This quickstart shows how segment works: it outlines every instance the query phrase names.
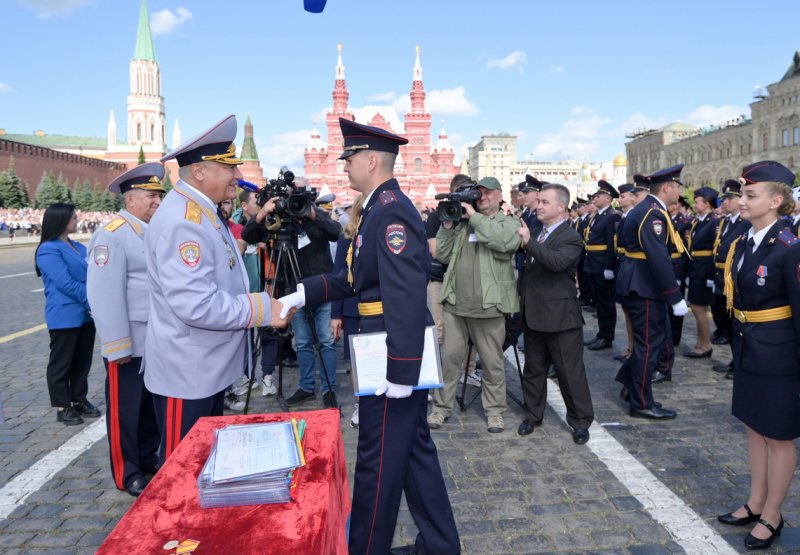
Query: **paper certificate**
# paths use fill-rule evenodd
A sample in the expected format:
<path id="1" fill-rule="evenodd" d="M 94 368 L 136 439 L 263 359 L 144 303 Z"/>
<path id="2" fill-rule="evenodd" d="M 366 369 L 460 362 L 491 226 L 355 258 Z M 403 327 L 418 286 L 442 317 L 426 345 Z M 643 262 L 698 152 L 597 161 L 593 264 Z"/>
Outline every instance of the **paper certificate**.
<path id="1" fill-rule="evenodd" d="M 386 331 L 351 335 L 349 339 L 352 363 L 352 377 L 355 396 L 372 395 L 386 379 L 388 354 L 386 343 L 387 335 Z M 438 344 L 433 326 L 428 326 L 425 331 L 424 349 L 418 385 L 414 389 L 426 389 L 443 387 L 443 378 Z"/>

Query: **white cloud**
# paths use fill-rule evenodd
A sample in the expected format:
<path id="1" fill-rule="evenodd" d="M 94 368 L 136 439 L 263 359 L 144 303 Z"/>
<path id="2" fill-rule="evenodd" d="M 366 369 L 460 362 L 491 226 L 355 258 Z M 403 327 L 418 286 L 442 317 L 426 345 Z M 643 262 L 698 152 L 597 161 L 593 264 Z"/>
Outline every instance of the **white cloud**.
<path id="1" fill-rule="evenodd" d="M 436 89 L 432 90 L 427 94 L 426 101 L 426 107 L 428 111 L 437 116 L 473 116 L 478 115 L 479 111 L 473 102 L 466 97 L 464 86 L 458 86 L 451 89 Z"/>
<path id="2" fill-rule="evenodd" d="M 259 159 L 266 176 L 271 179 L 276 177 L 281 166 L 286 166 L 298 176 L 304 174 L 304 150 L 308 143 L 312 132 L 312 129 L 303 129 L 275 135 L 266 140 L 266 146 L 259 148 Z"/>
<path id="3" fill-rule="evenodd" d="M 689 114 L 685 118 L 686 122 L 699 127 L 715 124 L 719 124 L 728 121 L 736 119 L 743 115 L 749 114 L 749 108 L 744 106 L 726 105 L 719 106 L 707 105 L 702 105 Z"/>
<path id="4" fill-rule="evenodd" d="M 387 91 L 389 92 L 377 93 L 368 98 L 368 102 L 383 103 L 394 103 L 397 99 L 397 94 L 393 91 Z"/>
<path id="5" fill-rule="evenodd" d="M 627 134 L 636 131 L 641 131 L 647 129 L 656 129 L 668 124 L 673 120 L 666 114 L 651 116 L 636 112 L 624 120 L 608 132 L 608 135 L 619 138 L 623 138 Z"/>
<path id="6" fill-rule="evenodd" d="M 193 18 L 192 13 L 187 9 L 183 7 L 179 7 L 173 12 L 166 8 L 152 14 L 150 23 L 153 36 L 169 34 L 181 27 L 187 21 Z"/>
<path id="7" fill-rule="evenodd" d="M 497 68 L 503 70 L 511 69 L 515 67 L 520 68 L 527 63 L 527 53 L 518 50 L 511 53 L 503 58 L 491 59 L 488 60 L 486 65 L 490 68 Z"/>
<path id="8" fill-rule="evenodd" d="M 2 82 L 0 82 L 0 93 L 7 93 L 12 92 L 14 91 L 13 87 L 12 87 L 6 83 Z"/>
<path id="9" fill-rule="evenodd" d="M 45 19 L 53 17 L 66 16 L 79 9 L 89 4 L 92 0 L 18 0 L 19 3 L 34 10 L 38 17 Z"/>
<path id="10" fill-rule="evenodd" d="M 564 66 L 560 65 L 551 65 L 548 70 L 550 73 L 555 74 L 562 74 L 566 72 L 566 68 Z"/>
<path id="11" fill-rule="evenodd" d="M 603 117 L 584 107 L 578 106 L 571 111 L 572 117 L 563 123 L 559 131 L 544 136 L 535 147 L 532 154 L 534 158 L 541 160 L 575 159 L 582 160 L 591 159 L 596 156 L 601 145 L 602 128 L 611 123 L 610 119 Z"/>

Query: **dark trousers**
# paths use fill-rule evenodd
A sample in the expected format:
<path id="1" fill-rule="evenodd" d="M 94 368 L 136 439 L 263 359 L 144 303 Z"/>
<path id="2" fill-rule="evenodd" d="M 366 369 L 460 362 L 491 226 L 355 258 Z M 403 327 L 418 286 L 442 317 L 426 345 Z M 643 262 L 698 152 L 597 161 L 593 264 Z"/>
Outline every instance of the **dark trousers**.
<path id="1" fill-rule="evenodd" d="M 606 280 L 602 274 L 591 273 L 586 274 L 589 284 L 592 299 L 597 310 L 598 328 L 597 337 L 613 341 L 615 337 L 616 315 L 616 308 L 614 296 L 615 288 L 615 280 Z"/>
<path id="2" fill-rule="evenodd" d="M 261 364 L 262 378 L 268 375 L 272 375 L 277 364 L 278 344 L 277 338 L 273 330 L 264 326 L 260 331 L 261 335 Z M 246 374 L 246 366 L 245 371 Z"/>
<path id="3" fill-rule="evenodd" d="M 107 372 L 105 386 L 107 417 L 106 423 L 112 473 L 117 488 L 122 489 L 131 481 L 156 468 L 158 450 L 160 439 L 152 396 L 144 385 L 143 374 L 139 374 L 142 358 L 136 356 L 123 365 L 103 359 Z"/>
<path id="4" fill-rule="evenodd" d="M 684 316 L 675 316 L 672 311 L 673 310 L 668 309 L 669 321 L 671 333 L 672 343 L 673 346 L 677 346 L 680 344 L 682 336 L 682 329 L 684 320 Z M 681 281 L 681 291 L 682 297 L 685 297 L 685 285 L 683 281 Z"/>
<path id="5" fill-rule="evenodd" d="M 675 347 L 672 336 L 671 327 L 671 320 L 668 316 L 665 329 L 667 335 L 660 353 L 659 354 L 655 370 L 656 370 L 667 376 L 671 377 L 672 369 L 674 365 L 675 351 Z M 668 306 L 667 312 L 672 315 L 672 310 Z"/>
<path id="6" fill-rule="evenodd" d="M 152 393 L 156 417 L 160 435 L 159 464 L 163 465 L 165 461 L 189 431 L 195 422 L 201 417 L 223 415 L 224 390 L 209 397 L 198 399 L 183 399 L 164 396 Z"/>
<path id="7" fill-rule="evenodd" d="M 579 294 L 579 299 L 584 303 L 593 303 L 592 293 L 590 289 L 588 273 L 587 275 L 583 270 L 583 263 L 581 259 L 578 264 L 577 271 Z"/>
<path id="8" fill-rule="evenodd" d="M 54 329 L 49 330 L 50 338 L 50 355 L 46 373 L 51 406 L 62 408 L 70 407 L 72 403 L 81 403 L 87 400 L 88 386 L 87 380 L 91 365 L 95 339 L 95 324 L 90 321 L 77 328 Z"/>
<path id="9" fill-rule="evenodd" d="M 384 396 L 364 396 L 359 399 L 359 411 L 360 421 L 349 540 L 349 553 L 355 555 L 386 555 L 390 550 L 395 530 L 401 495 L 404 491 L 410 512 L 419 531 L 416 542 L 416 551 L 428 554 L 455 554 L 460 552 L 460 542 L 436 450 L 426 420 L 428 390 L 417 390 L 410 397 L 402 399 L 389 399 Z"/>
<path id="10" fill-rule="evenodd" d="M 667 340 L 667 305 L 665 301 L 642 298 L 636 295 L 624 296 L 622 301 L 628 309 L 632 321 L 634 336 L 634 347 L 630 358 L 622 365 L 615 379 L 629 389 L 630 397 L 630 409 L 635 410 L 653 408 L 652 383 L 652 375 L 658 364 L 659 357 L 665 354 L 664 344 Z"/>
<path id="11" fill-rule="evenodd" d="M 350 361 L 351 357 L 350 352 L 349 337 L 358 333 L 359 327 L 360 317 L 356 317 L 342 316 L 342 336 L 344 356 L 344 360 Z"/>
<path id="12" fill-rule="evenodd" d="M 527 407 L 526 417 L 537 424 L 542 421 L 546 407 L 547 387 L 547 372 L 551 363 L 556 366 L 558 383 L 567 409 L 567 423 L 574 428 L 588 429 L 594 419 L 592 402 L 583 360 L 583 332 L 581 327 L 558 332 L 542 332 L 531 330 L 526 327 L 524 334 L 525 362 L 522 379 L 522 385 L 525 403 Z"/>
<path id="13" fill-rule="evenodd" d="M 726 300 L 725 295 L 715 294 L 711 306 L 712 317 L 716 328 L 715 335 L 725 338 L 730 341 L 732 337 L 732 318 L 726 307 Z"/>

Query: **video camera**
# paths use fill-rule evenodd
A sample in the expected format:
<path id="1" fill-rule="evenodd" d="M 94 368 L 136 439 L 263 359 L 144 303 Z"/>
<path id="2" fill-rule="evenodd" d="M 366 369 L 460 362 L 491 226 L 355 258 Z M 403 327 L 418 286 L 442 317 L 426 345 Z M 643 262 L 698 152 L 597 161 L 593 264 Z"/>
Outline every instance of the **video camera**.
<path id="1" fill-rule="evenodd" d="M 464 213 L 464 209 L 460 203 L 468 203 L 477 209 L 476 205 L 476 201 L 480 199 L 481 193 L 476 183 L 468 182 L 449 193 L 437 194 L 434 198 L 438 200 L 445 199 L 437 205 L 437 214 L 441 221 L 460 222 Z"/>
<path id="2" fill-rule="evenodd" d="M 273 216 L 283 219 L 293 219 L 297 220 L 307 217 L 310 213 L 318 194 L 315 188 L 297 190 L 294 186 L 295 175 L 285 166 L 280 169 L 278 178 L 269 180 L 267 184 L 259 191 L 256 203 L 262 207 L 270 198 L 277 198 L 275 210 Z"/>

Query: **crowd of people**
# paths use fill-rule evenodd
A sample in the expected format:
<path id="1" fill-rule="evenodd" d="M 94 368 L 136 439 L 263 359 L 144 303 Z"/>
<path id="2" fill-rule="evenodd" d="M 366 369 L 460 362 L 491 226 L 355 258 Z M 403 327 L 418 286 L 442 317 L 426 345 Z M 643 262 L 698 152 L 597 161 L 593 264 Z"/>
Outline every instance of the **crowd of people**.
<path id="1" fill-rule="evenodd" d="M 548 377 L 558 380 L 575 444 L 587 444 L 594 415 L 583 350 L 610 351 L 616 340 L 617 303 L 626 322 L 626 341 L 617 378 L 631 417 L 669 421 L 679 414 L 654 400 L 653 384 L 670 380 L 684 317 L 690 310 L 697 322 L 697 342 L 682 354 L 693 359 L 709 358 L 714 345 L 732 343 L 732 362 L 717 369 L 733 379 L 733 413 L 747 429 L 752 479 L 747 503 L 718 519 L 732 525 L 756 524 L 744 542 L 751 549 L 769 547 L 784 526 L 780 509 L 796 465 L 793 439 L 800 435 L 800 357 L 796 349 L 800 308 L 800 188 L 791 189 L 795 176 L 779 163 L 764 161 L 747 167 L 719 190 L 701 186 L 687 202 L 677 165 L 617 187 L 601 180 L 590 199 L 572 199 L 566 187 L 529 176 L 515 187 L 513 204 L 503 202 L 501 182 L 490 176 L 475 182 L 465 175 L 454 176 L 450 191 L 462 193 L 454 211 L 428 212 L 424 221 L 392 176 L 401 136 L 341 119 L 344 167 L 358 198 L 333 212 L 311 201 L 300 214 L 288 214 L 276 197 L 259 204 L 255 192 L 237 190 L 240 161 L 235 155 L 236 120 L 232 115 L 164 157 L 177 160 L 181 179 L 165 198 L 161 163 L 142 164 L 114 180 L 108 189 L 123 196 L 125 208 L 116 215 L 82 214 L 99 227 L 87 249 L 68 237 L 79 230 L 80 216 L 70 204 L 14 214 L 14 219 L 41 217 L 41 240 L 35 266 L 44 281 L 51 354 L 46 377 L 57 421 L 73 426 L 101 413 L 89 400 L 87 380 L 95 334 L 99 336 L 107 377 L 105 389 L 110 463 L 116 488 L 138 496 L 198 418 L 244 408 L 243 396 L 256 385 L 265 397 L 279 394 L 273 375 L 278 364 L 298 366 L 299 385 L 284 402 L 294 409 L 320 395 L 325 408 L 338 409 L 335 342 L 344 338 L 344 357 L 351 358 L 347 336 L 357 333 L 386 333 L 387 377 L 374 394 L 360 397 L 350 424 L 360 429 L 350 532 L 350 552 L 389 553 L 402 492 L 420 529 L 413 552 L 458 553 L 461 547 L 431 431 L 446 426 L 461 382 L 480 387 L 488 434 L 506 431 L 507 393 L 504 351 L 522 337 L 526 361 L 520 375 L 525 412 L 516 433 L 526 437 L 543 425 Z M 417 390 L 426 330 L 433 327 L 441 352 L 443 387 Z M 598 317 L 597 335 L 584 338 L 584 313 Z M 260 375 L 254 376 L 255 348 L 260 350 Z"/>
<path id="2" fill-rule="evenodd" d="M 39 236 L 42 232 L 42 227 L 45 209 L 25 208 L 0 208 L 0 234 L 4 234 L 11 238 L 22 235 L 33 236 Z M 113 219 L 115 215 L 111 212 L 86 211 L 76 210 L 77 222 L 76 232 L 81 234 L 92 233 Z"/>

